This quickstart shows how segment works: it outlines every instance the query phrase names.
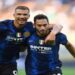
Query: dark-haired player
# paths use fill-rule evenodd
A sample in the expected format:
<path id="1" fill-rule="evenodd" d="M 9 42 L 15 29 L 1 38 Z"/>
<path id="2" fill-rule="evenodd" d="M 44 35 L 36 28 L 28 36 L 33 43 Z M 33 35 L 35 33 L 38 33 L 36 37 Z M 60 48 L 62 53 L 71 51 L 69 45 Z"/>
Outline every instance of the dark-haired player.
<path id="1" fill-rule="evenodd" d="M 26 68 L 26 75 L 62 75 L 61 67 L 62 65 L 61 61 L 59 59 L 59 50 L 60 44 L 64 45 L 73 56 L 75 57 L 75 49 L 68 41 L 65 35 L 61 33 L 58 33 L 56 36 L 54 44 L 49 43 L 45 44 L 44 41 L 44 40 L 51 30 L 47 27 L 49 27 L 49 22 L 47 16 L 46 16 L 42 14 L 39 14 L 34 17 L 35 33 L 30 36 L 26 41 L 27 43 L 26 42 L 28 54 L 26 60 L 25 64 Z"/>

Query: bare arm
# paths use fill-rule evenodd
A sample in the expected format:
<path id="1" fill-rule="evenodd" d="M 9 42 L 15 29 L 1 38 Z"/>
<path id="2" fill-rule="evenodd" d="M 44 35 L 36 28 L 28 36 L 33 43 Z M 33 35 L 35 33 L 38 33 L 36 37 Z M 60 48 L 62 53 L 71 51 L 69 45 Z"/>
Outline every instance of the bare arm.
<path id="1" fill-rule="evenodd" d="M 54 25 L 53 23 L 52 28 L 53 28 L 51 32 L 55 34 L 55 35 L 61 31 L 63 27 L 62 25 Z"/>
<path id="2" fill-rule="evenodd" d="M 75 49 L 72 44 L 68 42 L 65 46 L 72 55 L 74 58 L 75 56 Z"/>
<path id="3" fill-rule="evenodd" d="M 58 25 L 51 24 L 49 27 L 50 28 L 52 28 L 52 30 L 48 36 L 46 37 L 45 42 L 45 43 L 52 42 L 55 40 L 55 35 L 60 32 L 63 27 L 64 26 Z"/>

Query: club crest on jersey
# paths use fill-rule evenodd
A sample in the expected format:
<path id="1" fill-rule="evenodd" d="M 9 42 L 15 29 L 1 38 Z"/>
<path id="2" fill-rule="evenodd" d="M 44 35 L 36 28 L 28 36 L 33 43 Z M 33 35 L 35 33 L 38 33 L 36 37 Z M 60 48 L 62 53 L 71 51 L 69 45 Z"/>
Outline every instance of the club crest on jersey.
<path id="1" fill-rule="evenodd" d="M 31 36 L 30 35 L 30 32 L 24 32 L 24 36 L 27 37 Z"/>
<path id="2" fill-rule="evenodd" d="M 39 44 L 42 45 L 44 44 L 44 40 L 39 40 Z"/>

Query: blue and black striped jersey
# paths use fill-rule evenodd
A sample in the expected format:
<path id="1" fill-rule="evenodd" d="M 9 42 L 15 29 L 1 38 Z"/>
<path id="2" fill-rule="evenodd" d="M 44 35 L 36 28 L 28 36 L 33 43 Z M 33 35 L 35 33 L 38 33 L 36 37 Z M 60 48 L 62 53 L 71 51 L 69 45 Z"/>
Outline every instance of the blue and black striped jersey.
<path id="1" fill-rule="evenodd" d="M 50 71 L 55 69 L 57 67 L 61 67 L 61 63 L 59 59 L 59 48 L 60 44 L 66 45 L 67 43 L 67 39 L 65 35 L 61 33 L 57 34 L 56 37 L 54 45 L 46 44 L 44 44 L 44 38 L 39 37 L 35 32 L 31 37 L 30 36 L 28 40 L 27 40 L 28 54 L 26 60 L 26 69 L 27 75 L 33 75 L 46 72 L 47 70 L 51 70 Z"/>
<path id="2" fill-rule="evenodd" d="M 33 24 L 31 22 L 27 22 L 23 28 L 22 29 L 18 29 L 13 25 L 13 23 L 14 25 L 13 20 L 4 20 L 6 21 L 1 21 L 0 24 L 0 63 L 11 63 L 16 61 L 16 57 L 19 53 L 20 49 L 20 47 L 24 45 L 24 40 L 29 36 L 31 35 L 29 34 L 32 34 L 34 30 L 33 28 Z"/>

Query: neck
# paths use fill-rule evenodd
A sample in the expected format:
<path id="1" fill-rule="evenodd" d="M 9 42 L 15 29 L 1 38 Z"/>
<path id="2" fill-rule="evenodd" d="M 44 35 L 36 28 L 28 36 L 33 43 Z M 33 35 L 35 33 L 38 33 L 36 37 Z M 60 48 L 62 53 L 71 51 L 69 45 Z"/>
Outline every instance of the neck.
<path id="1" fill-rule="evenodd" d="M 17 22 L 15 20 L 14 22 L 14 26 L 17 28 L 19 28 L 19 26 Z"/>
<path id="2" fill-rule="evenodd" d="M 22 25 L 18 24 L 15 20 L 14 23 L 14 27 L 18 29 L 24 28 L 22 27 L 25 25 Z"/>

